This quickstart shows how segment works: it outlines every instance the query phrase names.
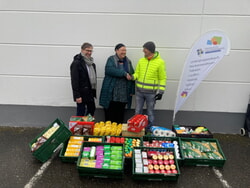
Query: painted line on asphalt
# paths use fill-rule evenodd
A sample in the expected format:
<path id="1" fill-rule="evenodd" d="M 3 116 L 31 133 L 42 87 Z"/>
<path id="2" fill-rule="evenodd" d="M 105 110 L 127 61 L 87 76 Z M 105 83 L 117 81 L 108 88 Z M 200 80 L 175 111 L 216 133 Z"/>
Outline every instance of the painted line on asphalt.
<path id="1" fill-rule="evenodd" d="M 52 158 L 50 159 L 41 166 L 41 167 L 37 172 L 24 187 L 25 188 L 32 188 L 35 184 L 42 176 L 44 172 L 48 167 L 51 163 L 52 162 Z"/>
<path id="2" fill-rule="evenodd" d="M 58 146 L 54 151 L 54 153 L 50 159 L 42 165 L 35 175 L 34 175 L 24 187 L 25 188 L 32 188 L 36 183 L 43 175 L 43 174 L 47 168 L 48 168 L 52 161 L 57 155 L 59 151 L 62 147 L 62 144 Z"/>
<path id="3" fill-rule="evenodd" d="M 222 174 L 219 170 L 215 169 L 215 167 L 213 167 L 213 170 L 216 175 L 220 181 L 223 185 L 223 187 L 227 188 L 231 188 L 231 187 L 225 179 L 224 181 Z"/>

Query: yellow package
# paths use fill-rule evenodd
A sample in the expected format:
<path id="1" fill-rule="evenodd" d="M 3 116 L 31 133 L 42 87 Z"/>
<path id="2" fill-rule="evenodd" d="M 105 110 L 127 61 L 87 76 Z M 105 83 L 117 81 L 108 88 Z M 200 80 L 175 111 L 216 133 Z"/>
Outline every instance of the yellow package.
<path id="1" fill-rule="evenodd" d="M 81 152 L 65 152 L 64 156 L 73 157 L 78 157 L 80 153 Z"/>
<path id="2" fill-rule="evenodd" d="M 71 135 L 70 140 L 74 140 L 83 141 L 84 139 L 84 137 L 82 136 L 72 136 Z"/>
<path id="3" fill-rule="evenodd" d="M 67 148 L 69 148 L 74 149 L 72 148 L 76 149 L 80 149 L 81 147 L 81 145 L 73 144 L 68 144 Z"/>
<path id="4" fill-rule="evenodd" d="M 106 129 L 106 127 L 104 125 L 102 128 L 101 126 L 100 135 L 100 136 L 104 136 Z"/>
<path id="5" fill-rule="evenodd" d="M 122 130 L 122 124 L 118 124 L 117 129 L 116 136 L 119 136 L 121 134 Z"/>
<path id="6" fill-rule="evenodd" d="M 67 147 L 66 152 L 80 152 L 80 148 L 75 149 L 77 148 L 68 148 Z"/>

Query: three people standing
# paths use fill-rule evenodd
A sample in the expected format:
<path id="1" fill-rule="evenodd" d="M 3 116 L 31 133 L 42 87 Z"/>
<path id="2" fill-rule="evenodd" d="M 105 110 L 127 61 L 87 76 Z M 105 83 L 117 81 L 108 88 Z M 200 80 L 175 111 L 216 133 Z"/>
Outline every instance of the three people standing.
<path id="1" fill-rule="evenodd" d="M 131 61 L 126 55 L 126 47 L 124 44 L 120 43 L 115 46 L 115 54 L 109 57 L 107 60 L 105 68 L 105 76 L 103 81 L 99 100 L 99 104 L 104 107 L 105 117 L 105 121 L 108 121 L 120 123 L 124 123 L 124 114 L 126 105 L 130 108 L 132 95 L 136 94 L 136 107 L 135 112 L 137 114 L 142 114 L 144 103 L 146 104 L 149 123 L 146 131 L 150 131 L 151 126 L 154 124 L 154 109 L 156 100 L 161 100 L 163 94 L 165 90 L 167 77 L 166 72 L 165 62 L 160 56 L 159 52 L 155 50 L 155 45 L 152 41 L 144 43 L 143 47 L 144 57 L 140 59 L 134 71 Z M 81 53 L 75 56 L 70 68 L 71 72 L 71 80 L 74 99 L 77 104 L 77 115 L 82 116 L 88 114 L 94 115 L 95 109 L 95 104 L 94 99 L 96 96 L 96 68 L 91 55 L 94 47 L 88 43 L 84 43 L 81 48 Z M 136 93 L 135 92 L 135 85 L 136 87 Z"/>

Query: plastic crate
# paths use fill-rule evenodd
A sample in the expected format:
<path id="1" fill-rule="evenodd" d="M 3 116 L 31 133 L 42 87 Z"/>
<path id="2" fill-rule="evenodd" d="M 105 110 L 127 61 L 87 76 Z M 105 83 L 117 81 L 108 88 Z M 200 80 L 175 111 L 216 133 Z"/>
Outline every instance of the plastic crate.
<path id="1" fill-rule="evenodd" d="M 149 141 L 147 142 L 153 143 L 154 140 L 161 141 L 171 141 L 172 144 L 173 141 L 177 141 L 178 143 L 178 148 L 177 148 L 179 152 L 180 156 L 179 154 L 179 158 L 177 158 L 178 163 L 181 167 L 183 164 L 183 154 L 181 149 L 180 151 L 180 138 L 178 137 L 162 137 L 148 136 L 144 136 L 143 138 L 142 147 L 158 147 L 157 145 L 151 146 L 146 146 L 144 145 L 144 141 Z"/>
<path id="2" fill-rule="evenodd" d="M 137 137 L 123 136 L 110 136 L 111 137 L 120 138 L 124 138 L 124 139 L 128 138 L 135 139 L 139 139 L 140 141 L 140 145 L 136 147 L 143 146 L 141 145 L 142 143 L 142 137 Z M 106 136 L 104 140 L 105 143 L 108 143 L 110 142 L 107 142 L 107 138 L 108 136 Z M 133 158 L 131 157 L 127 157 L 126 154 L 125 156 L 126 152 L 125 150 L 124 153 L 125 158 Z M 126 149 L 126 144 L 124 141 L 124 145 L 125 149 L 124 150 Z M 133 152 L 133 147 L 131 151 Z"/>
<path id="3" fill-rule="evenodd" d="M 34 139 L 29 143 L 29 147 L 31 148 L 31 147 L 37 140 L 40 137 L 49 129 L 56 123 L 60 126 L 59 127 L 56 131 L 56 132 L 51 135 L 46 142 L 43 143 L 38 149 L 33 152 L 32 153 L 33 156 L 40 161 L 43 162 L 47 161 L 52 155 L 57 147 L 62 143 L 64 143 L 71 135 L 72 134 L 70 130 L 65 126 L 64 122 L 59 119 L 56 119 L 56 120 L 49 125 L 49 126 Z"/>
<path id="4" fill-rule="evenodd" d="M 178 173 L 173 174 L 161 173 L 157 174 L 147 173 L 142 172 L 142 173 L 135 172 L 136 161 L 135 156 L 136 155 L 133 155 L 132 164 L 132 178 L 135 180 L 140 180 L 157 181 L 177 181 L 180 174 L 180 171 L 177 160 L 176 159 L 175 153 L 173 148 L 160 148 L 142 147 L 137 147 L 134 149 L 139 149 L 142 151 L 158 151 L 169 152 L 173 152 L 174 156 L 174 160 L 177 172 Z"/>
<path id="5" fill-rule="evenodd" d="M 76 163 L 78 159 L 78 157 L 76 157 L 64 156 L 65 152 L 67 148 L 69 139 L 63 144 L 63 147 L 61 151 L 60 152 L 59 157 L 60 157 L 62 162 L 71 163 Z M 84 142 L 88 142 L 88 139 L 91 138 L 100 138 L 103 140 L 101 141 L 102 143 L 104 139 L 103 136 L 96 136 L 90 135 L 86 136 L 80 135 L 73 135 L 77 137 L 82 137 L 84 138 Z"/>
<path id="6" fill-rule="evenodd" d="M 184 134 L 177 133 L 176 128 L 179 127 L 183 127 L 194 130 L 198 127 L 199 127 L 201 126 L 197 126 L 183 125 L 174 125 L 172 126 L 172 130 L 175 134 L 176 132 L 176 137 L 180 137 L 193 138 L 213 138 L 213 134 L 208 130 L 208 134 L 196 134 L 182 133 Z M 206 128 L 205 126 L 202 127 Z"/>
<path id="7" fill-rule="evenodd" d="M 192 166 L 210 166 L 223 167 L 226 160 L 226 158 L 217 139 L 203 138 L 205 139 L 197 138 L 180 138 L 180 149 L 182 150 L 183 156 L 183 165 Z M 191 141 L 203 142 L 202 141 L 208 142 L 212 142 L 216 143 L 217 147 L 218 147 L 218 151 L 221 155 L 224 158 L 222 159 L 215 159 L 199 158 L 189 158 L 185 157 L 185 153 L 184 155 L 185 150 L 182 146 L 183 142 L 192 142 Z"/>
<path id="8" fill-rule="evenodd" d="M 81 157 L 81 153 L 80 155 L 77 161 L 77 169 L 80 176 L 84 176 L 102 178 L 115 178 L 122 179 L 124 174 L 124 155 L 122 158 L 122 169 L 117 170 L 115 169 L 108 169 L 98 168 L 84 167 L 80 166 Z M 124 149 L 123 144 L 109 143 L 100 143 L 88 142 L 84 142 L 82 146 L 81 151 L 82 153 L 82 151 L 84 147 L 99 146 L 109 145 L 112 146 L 122 146 L 123 150 L 123 154 L 124 153 Z"/>

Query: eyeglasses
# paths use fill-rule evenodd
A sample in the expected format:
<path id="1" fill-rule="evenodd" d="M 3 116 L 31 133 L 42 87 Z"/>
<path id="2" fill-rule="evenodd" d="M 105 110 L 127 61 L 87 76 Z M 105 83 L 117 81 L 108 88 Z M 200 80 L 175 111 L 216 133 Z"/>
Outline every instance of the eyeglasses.
<path id="1" fill-rule="evenodd" d="M 90 53 L 92 53 L 94 51 L 92 50 L 84 50 Z"/>

